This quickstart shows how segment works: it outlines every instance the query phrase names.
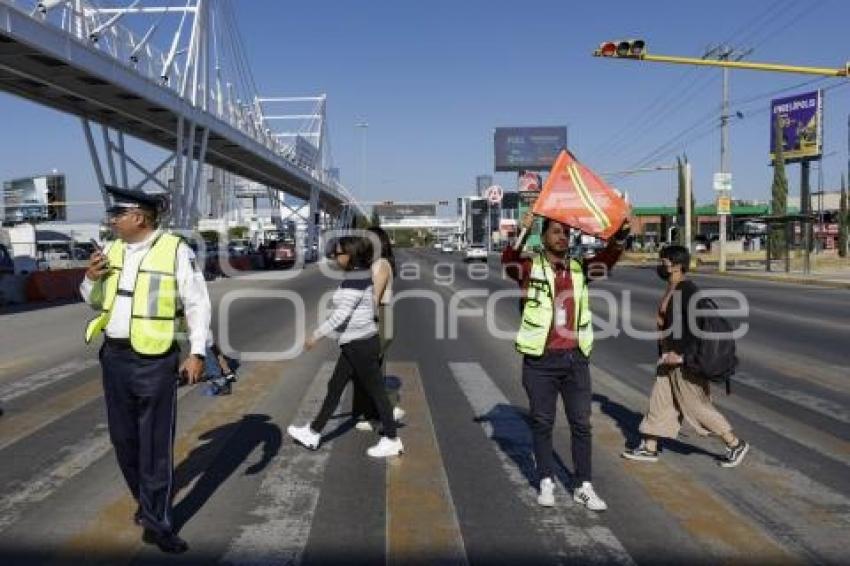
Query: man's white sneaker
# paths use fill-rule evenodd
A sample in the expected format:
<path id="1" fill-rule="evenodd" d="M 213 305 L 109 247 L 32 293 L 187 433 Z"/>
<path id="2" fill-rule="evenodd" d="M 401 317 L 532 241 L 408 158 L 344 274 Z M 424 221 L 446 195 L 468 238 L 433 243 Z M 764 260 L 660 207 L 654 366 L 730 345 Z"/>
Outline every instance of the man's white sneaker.
<path id="1" fill-rule="evenodd" d="M 395 406 L 393 409 L 393 416 L 394 420 L 398 422 L 404 419 L 406 413 L 401 407 Z"/>
<path id="2" fill-rule="evenodd" d="M 371 422 L 367 420 L 358 420 L 355 425 L 355 429 L 359 431 L 364 431 L 369 432 L 373 430 L 373 426 Z"/>
<path id="3" fill-rule="evenodd" d="M 294 440 L 308 448 L 314 450 L 318 449 L 321 439 L 321 435 L 311 429 L 309 425 L 298 427 L 292 425 L 287 428 L 287 432 Z"/>
<path id="4" fill-rule="evenodd" d="M 552 479 L 547 477 L 540 480 L 540 489 L 537 501 L 539 505 L 546 507 L 553 507 L 555 503 L 554 491 L 555 485 Z"/>
<path id="5" fill-rule="evenodd" d="M 403 452 L 403 446 L 399 437 L 392 439 L 382 436 L 377 444 L 367 449 L 367 454 L 372 457 L 377 458 L 383 458 L 401 455 Z"/>
<path id="6" fill-rule="evenodd" d="M 582 483 L 582 485 L 574 490 L 573 495 L 574 501 L 585 506 L 592 511 L 603 511 L 607 509 L 607 505 L 595 492 L 591 483 L 586 481 Z"/>

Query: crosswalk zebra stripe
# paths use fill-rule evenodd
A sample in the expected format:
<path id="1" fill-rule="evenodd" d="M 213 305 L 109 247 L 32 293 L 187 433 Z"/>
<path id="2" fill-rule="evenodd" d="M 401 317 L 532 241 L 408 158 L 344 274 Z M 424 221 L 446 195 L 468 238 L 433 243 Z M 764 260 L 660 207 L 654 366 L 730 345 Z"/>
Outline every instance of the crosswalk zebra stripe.
<path id="1" fill-rule="evenodd" d="M 0 403 L 6 403 L 62 380 L 70 376 L 98 365 L 99 361 L 95 359 L 74 360 L 24 377 L 0 387 Z"/>
<path id="2" fill-rule="evenodd" d="M 623 546 L 608 528 L 598 524 L 584 529 L 575 523 L 588 521 L 588 516 L 580 517 L 578 509 L 541 510 L 536 503 L 535 494 L 522 470 L 516 465 L 517 461 L 533 466 L 531 433 L 524 419 L 478 363 L 449 363 L 450 370 L 471 406 L 488 438 L 499 443 L 500 447 L 496 451 L 504 471 L 515 487 L 519 498 L 529 507 L 535 509 L 541 516 L 539 527 L 547 540 L 555 549 L 567 544 L 576 562 L 603 562 L 633 565 L 633 561 Z M 512 453 L 505 453 L 506 446 Z"/>
<path id="3" fill-rule="evenodd" d="M 320 446 L 319 450 L 312 451 L 291 442 L 285 442 L 273 463 L 267 470 L 258 491 L 258 500 L 262 502 L 249 513 L 261 522 L 242 527 L 241 532 L 229 545 L 221 560 L 224 564 L 237 564 L 241 566 L 268 564 L 280 564 L 295 565 L 299 564 L 306 546 L 319 498 L 324 471 L 331 454 L 330 446 Z M 323 364 L 308 390 L 298 409 L 293 422 L 300 425 L 311 420 L 318 412 L 334 367 L 333 361 Z"/>

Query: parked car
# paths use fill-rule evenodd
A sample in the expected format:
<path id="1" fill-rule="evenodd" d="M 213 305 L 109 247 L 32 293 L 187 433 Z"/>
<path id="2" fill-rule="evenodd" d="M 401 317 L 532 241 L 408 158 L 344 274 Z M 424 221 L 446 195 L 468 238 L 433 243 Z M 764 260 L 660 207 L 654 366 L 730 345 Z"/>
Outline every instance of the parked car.
<path id="1" fill-rule="evenodd" d="M 442 245 L 440 242 L 436 242 L 432 245 L 434 249 L 439 251 L 441 249 Z"/>
<path id="2" fill-rule="evenodd" d="M 277 241 L 279 242 L 273 242 L 266 248 L 264 260 L 264 264 L 267 269 L 273 269 L 290 267 L 294 265 L 296 261 L 296 247 L 294 242 Z"/>
<path id="3" fill-rule="evenodd" d="M 487 262 L 488 254 L 486 249 L 483 245 L 479 244 L 474 244 L 467 247 L 464 254 L 464 262 L 475 261 L 480 261 Z"/>
<path id="4" fill-rule="evenodd" d="M 442 244 L 441 248 L 441 252 L 444 253 L 451 253 L 454 251 L 454 247 L 450 242 L 446 242 Z"/>

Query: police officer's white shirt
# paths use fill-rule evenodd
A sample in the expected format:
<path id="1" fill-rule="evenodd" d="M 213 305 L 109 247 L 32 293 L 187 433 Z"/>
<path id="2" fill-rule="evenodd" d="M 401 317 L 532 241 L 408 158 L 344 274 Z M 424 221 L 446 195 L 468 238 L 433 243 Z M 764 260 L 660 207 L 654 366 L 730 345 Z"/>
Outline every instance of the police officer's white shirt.
<path id="1" fill-rule="evenodd" d="M 211 304 L 203 275 L 195 266 L 195 254 L 185 243 L 181 243 L 177 250 L 176 278 L 178 290 L 178 294 L 189 330 L 188 337 L 192 354 L 204 355 L 211 318 Z M 118 284 L 118 290 L 132 291 L 134 286 L 141 261 L 161 232 L 156 231 L 143 241 L 135 243 L 126 243 L 122 274 Z M 109 338 L 129 339 L 132 297 L 117 294 L 110 319 L 105 329 L 105 333 Z M 80 289 L 82 297 L 88 304 L 99 307 L 103 300 L 103 279 L 94 282 L 84 276 Z M 109 253 L 106 247 L 104 254 Z"/>

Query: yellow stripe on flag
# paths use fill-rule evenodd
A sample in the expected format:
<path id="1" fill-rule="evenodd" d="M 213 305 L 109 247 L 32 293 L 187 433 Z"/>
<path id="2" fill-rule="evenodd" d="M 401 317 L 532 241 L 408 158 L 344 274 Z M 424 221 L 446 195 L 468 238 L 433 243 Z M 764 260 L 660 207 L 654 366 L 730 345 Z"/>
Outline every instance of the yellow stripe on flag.
<path id="1" fill-rule="evenodd" d="M 593 199 L 583 180 L 575 163 L 569 165 L 569 170 L 571 174 L 578 193 L 587 209 L 591 212 L 600 225 L 603 230 L 607 229 L 611 224 L 610 220 Z"/>

